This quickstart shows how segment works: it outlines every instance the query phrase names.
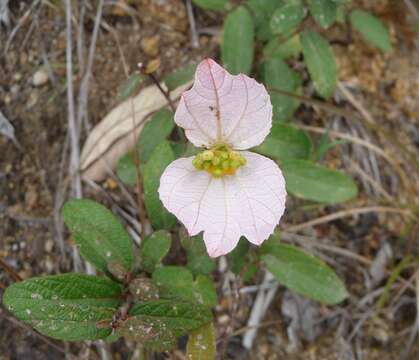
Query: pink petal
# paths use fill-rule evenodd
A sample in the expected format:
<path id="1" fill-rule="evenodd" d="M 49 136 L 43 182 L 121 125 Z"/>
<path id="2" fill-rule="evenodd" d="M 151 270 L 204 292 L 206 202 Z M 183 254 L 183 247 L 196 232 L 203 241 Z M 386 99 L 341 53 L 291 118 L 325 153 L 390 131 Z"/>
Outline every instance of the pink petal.
<path id="1" fill-rule="evenodd" d="M 234 176 L 227 176 L 220 178 L 214 178 L 204 171 L 197 171 L 192 164 L 192 158 L 184 158 L 176 160 L 167 167 L 161 178 L 159 192 L 161 200 L 166 208 L 175 215 L 185 226 L 192 237 L 204 230 L 204 239 L 209 255 L 215 257 L 226 254 L 234 249 L 242 235 L 258 246 L 272 234 L 284 211 L 286 194 L 285 187 L 285 181 L 279 168 L 272 160 L 251 152 L 242 152 L 247 160 L 247 164 L 238 170 Z"/>
<path id="2" fill-rule="evenodd" d="M 194 145 L 210 147 L 217 142 L 224 142 L 236 149 L 247 149 L 260 144 L 270 131 L 272 120 L 272 107 L 268 93 L 263 85 L 243 74 L 233 76 L 211 59 L 205 59 L 197 67 L 194 84 L 192 88 L 184 93 L 175 114 L 175 122 L 185 129 L 186 136 Z"/>

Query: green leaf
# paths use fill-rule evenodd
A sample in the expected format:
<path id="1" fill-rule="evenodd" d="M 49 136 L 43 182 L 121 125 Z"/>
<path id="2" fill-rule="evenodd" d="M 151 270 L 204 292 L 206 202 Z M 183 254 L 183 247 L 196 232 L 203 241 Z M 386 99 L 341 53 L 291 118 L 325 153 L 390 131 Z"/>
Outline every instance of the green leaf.
<path id="1" fill-rule="evenodd" d="M 287 191 L 295 196 L 305 199 L 330 204 L 344 202 L 357 196 L 357 187 L 352 178 L 341 172 L 333 170 L 317 165 L 305 160 L 290 160 L 280 164 L 286 181 L 286 187 Z"/>
<path id="2" fill-rule="evenodd" d="M 164 331 L 171 331 L 177 337 L 187 334 L 191 331 L 199 328 L 212 320 L 212 315 L 209 309 L 201 305 L 187 301 L 165 300 L 158 300 L 154 301 L 145 302 L 134 305 L 130 312 L 130 315 L 150 324 L 161 325 L 167 329 Z"/>
<path id="3" fill-rule="evenodd" d="M 168 142 L 165 141 L 156 147 L 147 163 L 142 168 L 144 194 L 144 201 L 146 210 L 149 218 L 154 229 L 163 229 L 170 230 L 176 223 L 176 218 L 165 209 L 159 199 L 158 190 L 161 176 L 166 167 L 175 159 L 174 154 Z"/>
<path id="4" fill-rule="evenodd" d="M 122 286 L 106 278 L 82 274 L 70 273 L 69 274 L 38 277 L 16 283 L 7 288 L 3 297 L 3 302 L 16 317 L 32 326 L 43 334 L 57 339 L 73 341 L 91 340 L 104 338 L 111 333 L 111 328 L 98 328 L 96 323 L 104 321 L 111 321 L 116 309 L 120 304 L 120 299 L 122 292 Z"/>
<path id="5" fill-rule="evenodd" d="M 130 97 L 134 95 L 137 91 L 138 92 L 141 84 L 145 78 L 143 74 L 134 73 L 119 86 L 118 90 L 118 94 L 117 96 L 119 101 L 125 100 Z"/>
<path id="6" fill-rule="evenodd" d="M 159 291 L 157 287 L 153 283 L 152 279 L 144 277 L 139 277 L 130 281 L 129 286 L 129 291 L 133 296 L 135 301 L 149 301 L 159 299 Z"/>
<path id="7" fill-rule="evenodd" d="M 271 251 L 262 256 L 262 260 L 266 265 L 269 271 L 285 286 L 299 294 L 326 304 L 336 304 L 343 301 L 348 295 L 344 285 L 332 269 L 319 259 L 311 255 L 304 252 L 296 247 L 289 245 L 279 244 L 274 248 L 270 248 Z"/>
<path id="8" fill-rule="evenodd" d="M 170 135 L 174 128 L 173 113 L 166 109 L 162 109 L 154 114 L 149 122 L 146 123 L 139 137 L 137 145 L 139 160 L 142 165 L 146 163 L 149 160 L 152 153 L 158 145 L 162 142 Z M 119 160 L 117 166 L 117 176 L 126 184 L 132 186 L 136 185 L 137 179 L 137 172 L 135 162 L 135 157 L 133 151 L 122 156 Z"/>
<path id="9" fill-rule="evenodd" d="M 111 344 L 119 340 L 120 339 L 120 335 L 116 332 L 115 333 L 111 333 L 110 335 L 105 338 L 103 338 L 103 341 L 106 343 Z"/>
<path id="10" fill-rule="evenodd" d="M 313 158 L 315 162 L 321 161 L 325 154 L 331 149 L 337 146 L 338 145 L 344 144 L 348 141 L 344 140 L 340 140 L 330 141 L 329 138 L 329 130 L 327 129 L 322 135 L 322 136 L 315 152 L 313 155 Z"/>
<path id="11" fill-rule="evenodd" d="M 172 299 L 170 300 L 160 300 L 148 301 L 135 304 L 130 311 L 130 317 L 119 326 L 118 332 L 128 338 L 136 340 L 157 351 L 167 350 L 174 347 L 176 343 L 176 337 L 182 336 L 188 334 L 192 331 L 199 328 L 212 321 L 212 316 L 211 311 L 207 308 L 194 302 Z"/>
<path id="12" fill-rule="evenodd" d="M 221 49 L 221 55 L 222 61 L 226 69 L 233 74 L 238 74 L 240 73 L 249 74 L 251 70 L 254 56 L 254 26 L 253 19 L 248 10 L 244 6 L 239 6 L 226 17 L 224 24 L 224 31 Z"/>
<path id="13" fill-rule="evenodd" d="M 164 77 L 163 80 L 167 87 L 169 91 L 171 91 L 193 79 L 193 78 L 197 65 L 196 63 L 188 65 L 187 66 L 176 71 Z"/>
<path id="14" fill-rule="evenodd" d="M 280 161 L 283 161 L 291 159 L 309 159 L 311 152 L 311 141 L 306 133 L 289 124 L 273 123 L 270 134 L 266 138 L 264 142 L 254 150 L 264 155 L 271 157 Z"/>
<path id="15" fill-rule="evenodd" d="M 337 74 L 336 61 L 331 47 L 327 41 L 322 36 L 315 32 L 305 31 L 301 34 L 301 41 L 304 59 L 316 90 L 322 97 L 327 98 L 333 95 L 337 81 Z"/>
<path id="16" fill-rule="evenodd" d="M 187 256 L 187 267 L 195 274 L 210 274 L 215 269 L 216 265 L 214 259 L 210 258 L 206 250 L 205 245 L 201 234 L 196 236 L 190 237 L 189 236 L 182 239 L 182 247 L 186 250 Z"/>
<path id="17" fill-rule="evenodd" d="M 74 199 L 67 202 L 63 208 L 63 213 L 64 221 L 71 232 L 73 237 L 79 248 L 81 255 L 87 260 L 104 273 L 109 274 L 108 268 L 108 264 L 112 262 L 119 263 L 128 272 L 132 271 L 133 263 L 133 259 L 132 240 L 122 225 L 114 215 L 106 208 L 100 204 L 88 199 Z"/>
<path id="18" fill-rule="evenodd" d="M 287 59 L 291 57 L 297 57 L 302 51 L 299 34 L 296 34 L 284 41 L 281 37 L 276 37 L 270 40 L 263 49 L 263 53 L 266 58 L 272 58 Z"/>
<path id="19" fill-rule="evenodd" d="M 164 297 L 170 297 L 174 296 L 186 300 L 197 302 L 208 307 L 212 307 L 216 305 L 217 300 L 214 283 L 210 278 L 204 275 L 198 275 L 194 281 L 192 273 L 186 268 L 178 266 L 165 266 L 153 271 L 152 278 L 154 282 L 161 290 L 160 294 Z"/>
<path id="20" fill-rule="evenodd" d="M 188 142 L 187 141 L 186 148 L 182 154 L 182 157 L 189 157 L 197 155 L 201 150 L 202 152 L 202 148 L 195 147 L 192 143 Z"/>
<path id="21" fill-rule="evenodd" d="M 284 34 L 297 27 L 305 16 L 304 10 L 304 6 L 302 0 L 289 0 L 284 2 L 282 6 L 278 7 L 273 14 L 270 21 L 270 25 L 271 29 L 274 34 Z"/>
<path id="22" fill-rule="evenodd" d="M 223 11 L 229 8 L 228 0 L 192 0 L 194 4 L 200 7 L 208 10 L 219 11 Z"/>
<path id="23" fill-rule="evenodd" d="M 213 323 L 211 322 L 198 329 L 193 331 L 189 336 L 187 345 L 186 358 L 189 360 L 214 360 L 216 357 L 216 338 L 215 329 Z"/>
<path id="24" fill-rule="evenodd" d="M 392 47 L 389 32 L 387 28 L 378 18 L 371 14 L 365 11 L 361 10 L 353 10 L 350 15 L 350 20 L 352 25 L 355 30 L 359 31 L 364 38 L 366 40 L 380 49 L 385 52 L 391 51 Z"/>
<path id="25" fill-rule="evenodd" d="M 131 152 L 122 156 L 119 160 L 117 164 L 116 172 L 118 177 L 124 184 L 132 186 L 136 185 L 137 179 L 137 172 L 135 163 L 134 154 Z"/>
<path id="26" fill-rule="evenodd" d="M 119 336 L 123 336 L 125 339 L 139 343 L 145 348 L 158 352 L 169 351 L 176 348 L 176 337 L 173 331 L 167 329 L 165 322 L 151 318 L 140 316 L 132 316 L 119 323 L 115 333 Z"/>
<path id="27" fill-rule="evenodd" d="M 280 90 L 292 93 L 296 93 L 301 83 L 301 78 L 297 73 L 290 69 L 288 65 L 283 60 L 274 58 L 276 59 L 269 59 L 261 65 L 261 70 L 262 76 L 270 94 L 273 107 L 273 116 L 275 121 L 287 121 L 298 107 L 300 102 L 296 99 L 289 96 L 282 95 L 275 90 Z"/>
<path id="28" fill-rule="evenodd" d="M 239 275 L 245 266 L 246 258 L 249 248 L 249 243 L 246 239 L 242 237 L 239 242 L 237 246 L 235 247 L 233 251 L 228 254 L 229 266 L 231 270 L 234 274 Z"/>
<path id="29" fill-rule="evenodd" d="M 284 3 L 284 0 L 247 0 L 246 4 L 250 11 L 254 19 L 255 27 L 256 38 L 261 41 L 265 41 L 270 39 L 273 35 L 271 30 L 269 21 L 268 21 L 276 9 Z"/>
<path id="30" fill-rule="evenodd" d="M 175 126 L 173 118 L 174 116 L 172 112 L 166 109 L 163 109 L 156 112 L 152 117 L 150 121 L 146 123 L 139 137 L 137 146 L 140 159 L 140 162 L 143 164 L 147 163 L 151 156 L 155 148 L 167 138 L 173 130 Z"/>
<path id="31" fill-rule="evenodd" d="M 267 240 L 263 242 L 263 243 L 259 249 L 259 253 L 262 254 L 273 253 L 278 250 L 277 249 L 280 244 L 280 235 L 279 231 L 275 231 Z"/>
<path id="32" fill-rule="evenodd" d="M 338 4 L 332 0 L 309 0 L 308 4 L 309 4 L 310 11 L 313 16 L 315 20 L 322 28 L 326 29 L 330 27 L 335 22 L 337 18 L 337 14 Z"/>
<path id="33" fill-rule="evenodd" d="M 170 249 L 171 245 L 171 235 L 167 231 L 161 230 L 156 232 L 155 232 L 145 238 L 141 245 L 141 266 L 146 272 L 152 273 L 160 264 L 163 259 L 168 253 Z"/>

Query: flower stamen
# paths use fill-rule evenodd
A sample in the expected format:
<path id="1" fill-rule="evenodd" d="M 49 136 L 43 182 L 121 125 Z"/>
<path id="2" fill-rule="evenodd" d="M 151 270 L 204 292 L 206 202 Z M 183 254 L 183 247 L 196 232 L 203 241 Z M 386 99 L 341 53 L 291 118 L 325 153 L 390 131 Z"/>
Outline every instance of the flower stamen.
<path id="1" fill-rule="evenodd" d="M 227 175 L 234 175 L 237 169 L 246 164 L 246 160 L 243 155 L 240 154 L 240 152 L 232 150 L 227 145 L 221 144 L 223 145 L 217 145 L 210 149 L 211 150 L 206 150 L 196 155 L 192 162 L 192 163 L 197 170 L 203 170 L 209 172 L 213 177 L 218 178 Z"/>

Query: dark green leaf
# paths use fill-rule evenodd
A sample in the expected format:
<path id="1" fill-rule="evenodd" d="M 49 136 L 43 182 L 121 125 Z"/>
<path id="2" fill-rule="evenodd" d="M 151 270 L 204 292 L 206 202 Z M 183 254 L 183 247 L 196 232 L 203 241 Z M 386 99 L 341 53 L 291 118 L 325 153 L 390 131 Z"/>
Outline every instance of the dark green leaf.
<path id="1" fill-rule="evenodd" d="M 229 262 L 229 266 L 231 270 L 234 274 L 239 275 L 245 266 L 246 258 L 249 248 L 249 243 L 246 239 L 242 237 L 239 242 L 235 249 L 230 253 L 228 255 Z"/>
<path id="2" fill-rule="evenodd" d="M 192 0 L 194 4 L 200 7 L 208 10 L 219 11 L 223 11 L 229 8 L 228 0 Z"/>
<path id="3" fill-rule="evenodd" d="M 108 279 L 89 275 L 70 273 L 68 274 L 33 278 L 12 285 L 4 292 L 3 302 L 16 317 L 32 326 L 43 334 L 58 339 L 73 341 L 92 340 L 106 337 L 111 333 L 110 324 L 108 328 L 98 328 L 96 323 L 110 321 L 119 305 L 122 289 L 120 285 Z"/>
<path id="4" fill-rule="evenodd" d="M 153 281 L 161 290 L 160 294 L 164 297 L 169 297 L 173 296 L 190 301 L 194 301 L 209 307 L 215 306 L 217 299 L 213 282 L 211 279 L 204 275 L 198 275 L 194 282 L 192 273 L 186 268 L 178 266 L 165 266 L 156 270 L 152 275 Z"/>
<path id="5" fill-rule="evenodd" d="M 176 218 L 165 209 L 159 199 L 158 190 L 161 176 L 166 167 L 175 159 L 173 152 L 168 142 L 165 141 L 156 147 L 149 160 L 142 169 L 144 193 L 144 200 L 147 213 L 152 225 L 154 229 L 163 229 L 170 230 L 176 223 Z"/>
<path id="6" fill-rule="evenodd" d="M 138 141 L 138 151 L 141 163 L 143 164 L 147 163 L 154 149 L 168 137 L 174 128 L 175 124 L 174 123 L 173 116 L 174 116 L 172 112 L 166 109 L 162 109 L 154 114 L 149 122 L 146 123 L 143 129 L 140 134 Z"/>
<path id="7" fill-rule="evenodd" d="M 124 155 L 119 159 L 116 170 L 118 177 L 124 184 L 132 186 L 136 185 L 137 179 L 137 171 L 135 163 L 134 154 L 131 152 Z"/>
<path id="8" fill-rule="evenodd" d="M 305 16 L 304 10 L 304 6 L 302 0 L 287 0 L 289 1 L 284 1 L 283 5 L 278 7 L 275 11 L 270 21 L 270 25 L 271 29 L 274 34 L 284 34 L 297 27 Z"/>
<path id="9" fill-rule="evenodd" d="M 212 317 L 211 311 L 207 308 L 198 304 L 185 301 L 167 300 L 157 300 L 155 301 L 145 302 L 134 305 L 130 312 L 130 315 L 146 322 L 157 324 L 165 325 L 167 331 L 172 331 L 176 337 L 187 334 L 189 331 L 197 329 L 207 323 L 211 321 Z"/>
<path id="10" fill-rule="evenodd" d="M 306 133 L 289 124 L 273 123 L 273 125 L 270 133 L 262 144 L 255 149 L 255 151 L 280 161 L 283 161 L 291 159 L 309 159 L 311 152 L 311 140 L 306 134 Z"/>
<path id="11" fill-rule="evenodd" d="M 285 41 L 279 37 L 276 37 L 270 40 L 264 48 L 263 51 L 265 58 L 273 58 L 286 59 L 290 57 L 296 57 L 300 54 L 302 50 L 300 40 L 300 36 L 297 34 L 292 36 Z"/>
<path id="12" fill-rule="evenodd" d="M 328 151 L 338 145 L 340 145 L 346 143 L 346 141 L 344 140 L 336 140 L 331 142 L 329 139 L 329 131 L 327 128 L 326 132 L 324 132 L 322 136 L 315 152 L 313 155 L 313 158 L 315 162 L 321 161 L 324 156 L 327 152 Z"/>
<path id="13" fill-rule="evenodd" d="M 252 17 L 247 9 L 243 6 L 239 6 L 226 17 L 224 24 L 224 31 L 223 40 L 221 48 L 221 56 L 223 64 L 228 71 L 233 74 L 238 74 L 240 73 L 249 74 L 251 70 L 254 56 L 254 26 Z"/>
<path id="14" fill-rule="evenodd" d="M 141 266 L 146 272 L 152 273 L 160 264 L 163 259 L 168 253 L 170 249 L 171 245 L 171 235 L 167 231 L 161 230 L 153 233 L 145 238 L 141 244 Z"/>
<path id="15" fill-rule="evenodd" d="M 213 323 L 209 323 L 198 329 L 193 331 L 190 335 L 188 339 L 187 348 L 187 352 L 186 356 L 188 360 L 212 360 L 216 359 L 216 338 L 215 329 Z"/>
<path id="16" fill-rule="evenodd" d="M 337 14 L 338 4 L 332 0 L 309 0 L 309 5 L 310 11 L 316 21 L 322 28 L 327 29 L 335 22 L 337 18 Z"/>
<path id="17" fill-rule="evenodd" d="M 119 340 L 120 339 L 120 335 L 119 334 L 115 332 L 116 333 L 111 333 L 110 335 L 103 339 L 104 342 L 110 344 L 111 344 Z"/>
<path id="18" fill-rule="evenodd" d="M 137 145 L 139 162 L 143 165 L 147 163 L 156 147 L 170 135 L 174 128 L 173 113 L 166 109 L 162 109 L 154 114 L 149 122 L 146 123 L 139 137 Z M 117 165 L 117 175 L 125 184 L 133 186 L 137 183 L 137 172 L 135 162 L 135 157 L 133 151 L 121 157 Z"/>
<path id="19" fill-rule="evenodd" d="M 365 11 L 361 10 L 353 10 L 350 15 L 350 19 L 351 23 L 355 30 L 359 31 L 366 40 L 380 49 L 385 52 L 391 51 L 392 47 L 389 32 L 385 25 L 378 18 L 371 14 Z"/>
<path id="20" fill-rule="evenodd" d="M 273 253 L 277 251 L 279 245 L 281 244 L 280 239 L 280 235 L 279 231 L 275 231 L 274 235 L 273 233 L 266 241 L 265 240 L 259 249 L 259 253 L 262 254 Z"/>
<path id="21" fill-rule="evenodd" d="M 270 26 L 269 20 L 276 8 L 284 4 L 284 0 L 249 0 L 245 3 L 249 8 L 252 15 L 254 19 L 255 27 L 256 38 L 261 41 L 265 41 L 269 39 L 273 36 Z"/>
<path id="22" fill-rule="evenodd" d="M 331 47 L 327 41 L 322 36 L 315 32 L 305 31 L 301 34 L 301 41 L 304 59 L 316 90 L 322 97 L 327 98 L 333 95 L 337 81 L 337 72 L 335 56 Z"/>
<path id="23" fill-rule="evenodd" d="M 289 119 L 293 115 L 294 111 L 298 108 L 299 104 L 298 100 L 289 96 L 282 95 L 276 90 L 280 90 L 292 93 L 296 93 L 301 83 L 301 78 L 297 73 L 290 69 L 288 65 L 283 60 L 274 58 L 276 59 L 269 59 L 262 64 L 261 68 L 262 76 L 270 94 L 273 107 L 273 117 L 275 121 L 284 121 Z"/>
<path id="24" fill-rule="evenodd" d="M 182 239 L 182 247 L 186 250 L 187 256 L 187 267 L 195 274 L 210 274 L 216 268 L 215 262 L 207 253 L 205 245 L 203 241 L 202 235 L 196 235 L 198 236 L 188 237 Z"/>
<path id="25" fill-rule="evenodd" d="M 306 253 L 295 247 L 290 245 L 279 244 L 269 252 L 262 256 L 262 259 L 265 263 L 269 271 L 284 285 L 297 293 L 326 304 L 335 304 L 344 300 L 348 295 L 344 285 L 332 269 L 320 260 L 311 255 Z"/>
<path id="26" fill-rule="evenodd" d="M 197 155 L 201 150 L 202 152 L 202 148 L 198 148 L 193 145 L 192 143 L 188 142 L 184 151 L 182 155 L 182 157 L 188 157 Z"/>
<path id="27" fill-rule="evenodd" d="M 171 142 L 170 145 L 172 149 L 176 159 L 180 158 L 181 157 L 185 157 L 183 155 L 186 149 L 187 145 L 187 144 L 180 142 Z"/>
<path id="28" fill-rule="evenodd" d="M 130 97 L 134 95 L 137 91 L 138 92 L 141 84 L 144 79 L 144 75 L 136 73 L 134 73 L 127 79 L 122 83 L 118 89 L 118 100 L 120 101 L 125 100 Z"/>
<path id="29" fill-rule="evenodd" d="M 341 172 L 333 170 L 317 165 L 305 160 L 290 160 L 280 164 L 285 178 L 287 191 L 295 196 L 305 199 L 326 203 L 339 203 L 353 198 L 357 196 L 357 187 L 352 178 Z"/>
<path id="30" fill-rule="evenodd" d="M 79 247 L 80 252 L 86 259 L 103 272 L 109 274 L 108 269 L 108 263 L 113 262 L 117 262 L 121 264 L 127 272 L 132 271 L 133 261 L 132 240 L 122 225 L 114 215 L 105 207 L 93 201 L 86 199 L 73 199 L 66 203 L 63 208 L 63 215 L 65 223 L 70 230 L 75 241 Z"/>
<path id="31" fill-rule="evenodd" d="M 137 342 L 154 351 L 162 352 L 171 350 L 176 347 L 176 337 L 172 330 L 167 329 L 165 323 L 154 319 L 150 319 L 142 317 L 133 316 L 128 318 L 124 321 L 119 323 L 116 332 L 119 336 L 122 336 L 128 340 Z"/>
<path id="32" fill-rule="evenodd" d="M 169 90 L 171 91 L 193 79 L 194 74 L 197 66 L 197 64 L 191 64 L 189 65 L 170 74 L 169 74 L 163 78 L 163 80 Z"/>
<path id="33" fill-rule="evenodd" d="M 139 277 L 132 280 L 129 284 L 129 292 L 133 295 L 135 300 L 140 301 L 148 301 L 155 300 L 159 299 L 159 292 L 157 287 L 153 283 L 152 279 L 143 277 Z"/>

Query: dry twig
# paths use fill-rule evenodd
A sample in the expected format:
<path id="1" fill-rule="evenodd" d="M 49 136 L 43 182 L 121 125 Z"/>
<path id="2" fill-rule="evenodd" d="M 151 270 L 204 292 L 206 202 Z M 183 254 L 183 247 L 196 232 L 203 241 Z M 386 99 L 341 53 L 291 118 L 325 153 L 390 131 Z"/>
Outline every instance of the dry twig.
<path id="1" fill-rule="evenodd" d="M 296 225 L 284 226 L 284 230 L 288 232 L 297 232 L 309 227 L 333 221 L 341 218 L 363 214 L 371 212 L 388 213 L 396 213 L 405 216 L 411 217 L 413 216 L 410 211 L 405 209 L 395 208 L 380 206 L 371 206 L 369 207 L 357 208 L 346 210 L 339 211 L 334 213 L 311 220 L 301 224 Z"/>

